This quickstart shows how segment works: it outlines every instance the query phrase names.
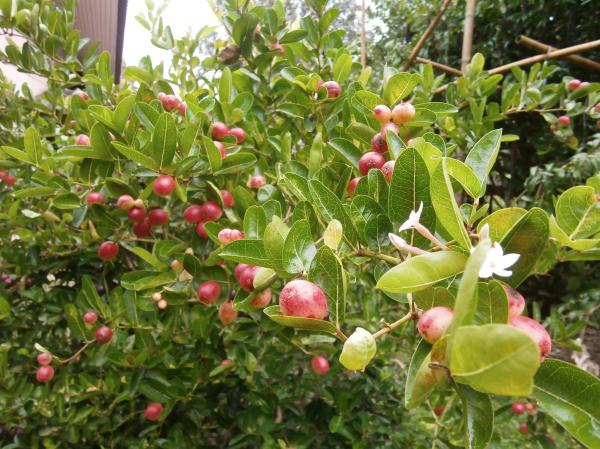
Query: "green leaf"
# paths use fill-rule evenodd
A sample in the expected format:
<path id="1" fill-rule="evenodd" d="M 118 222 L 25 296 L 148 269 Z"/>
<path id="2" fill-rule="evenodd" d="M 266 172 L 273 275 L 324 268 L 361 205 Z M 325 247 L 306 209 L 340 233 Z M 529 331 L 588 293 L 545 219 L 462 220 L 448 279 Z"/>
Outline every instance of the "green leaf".
<path id="1" fill-rule="evenodd" d="M 537 208 L 533 208 L 520 219 L 503 238 L 500 242 L 505 254 L 512 253 L 516 253 L 520 255 L 519 260 L 509 269 L 514 273 L 510 277 L 502 280 L 515 288 L 524 281 L 532 271 L 544 249 L 549 237 L 549 222 L 548 217 L 542 209 Z"/>
<path id="2" fill-rule="evenodd" d="M 463 404 L 463 423 L 465 434 L 465 448 L 470 449 L 485 449 L 492 437 L 494 424 L 494 412 L 492 402 L 489 395 L 478 392 L 465 385 L 458 385 L 457 390 Z"/>
<path id="3" fill-rule="evenodd" d="M 335 62 L 333 70 L 333 79 L 339 83 L 341 83 L 346 80 L 351 71 L 352 65 L 352 58 L 348 53 L 343 53 L 339 56 L 338 56 Z"/>
<path id="4" fill-rule="evenodd" d="M 552 417 L 572 435 L 578 441 L 589 449 L 600 448 L 600 381 L 597 377 L 566 362 L 554 359 L 546 359 L 540 367 L 535 377 L 533 394 L 539 402 L 541 410 Z"/>
<path id="5" fill-rule="evenodd" d="M 495 162 L 499 152 L 502 130 L 491 130 L 477 142 L 470 151 L 465 160 L 465 165 L 471 168 L 479 180 L 481 185 L 480 196 L 485 193 L 487 182 L 487 178 Z"/>
<path id="6" fill-rule="evenodd" d="M 363 154 L 361 150 L 357 147 L 350 141 L 342 138 L 335 138 L 328 142 L 329 147 L 334 150 L 334 152 L 341 156 L 344 160 L 350 163 L 354 168 L 358 168 L 358 161 Z"/>
<path id="7" fill-rule="evenodd" d="M 74 338 L 75 338 L 83 342 L 86 338 L 86 334 L 85 327 L 81 313 L 75 305 L 71 303 L 65 305 L 64 310 L 64 315 L 66 319 L 69 328 Z"/>
<path id="8" fill-rule="evenodd" d="M 322 137 L 321 133 L 317 133 L 312 143 L 309 155 L 309 177 L 313 177 L 322 166 L 322 160 L 323 146 Z"/>
<path id="9" fill-rule="evenodd" d="M 114 125 L 117 132 L 121 133 L 124 129 L 134 105 L 136 98 L 136 94 L 131 95 L 127 96 L 120 101 L 115 109 L 113 120 Z"/>
<path id="10" fill-rule="evenodd" d="M 190 274 L 196 278 L 202 274 L 202 264 L 198 258 L 191 254 L 184 254 L 183 263 L 184 269 Z"/>
<path id="11" fill-rule="evenodd" d="M 159 167 L 153 159 L 142 153 L 119 142 L 112 142 L 113 147 L 127 159 L 153 171 L 157 172 L 159 171 Z"/>
<path id="12" fill-rule="evenodd" d="M 467 258 L 464 254 L 453 251 L 440 251 L 438 252 L 425 254 L 413 257 L 392 268 L 383 275 L 378 281 L 376 288 L 391 293 L 409 293 L 423 290 L 438 282 L 460 274 L 465 268 L 467 262 Z"/>
<path id="13" fill-rule="evenodd" d="M 596 201 L 596 194 L 593 188 L 589 186 L 577 186 L 569 189 L 560 196 L 556 203 L 556 220 L 561 229 L 568 234 L 570 239 L 582 239 L 590 237 L 600 232 L 600 203 Z"/>
<path id="14" fill-rule="evenodd" d="M 176 275 L 174 271 L 160 272 L 141 270 L 143 271 L 134 271 L 124 274 L 121 279 L 121 284 L 123 288 L 127 290 L 140 291 L 154 288 L 174 282 L 176 279 Z"/>
<path id="15" fill-rule="evenodd" d="M 532 393 L 533 387 L 533 378 L 540 364 L 540 352 L 538 346 L 525 332 L 504 324 L 489 324 L 480 326 L 463 326 L 456 330 L 450 356 L 450 369 L 454 380 L 458 383 L 466 384 L 480 392 L 508 396 L 526 396 Z"/>
<path id="16" fill-rule="evenodd" d="M 221 250 L 219 254 L 222 258 L 239 263 L 244 263 L 267 268 L 274 268 L 273 260 L 267 255 L 263 240 L 238 240 L 229 244 Z"/>
<path id="17" fill-rule="evenodd" d="M 449 292 L 447 288 L 441 287 L 435 287 L 417 292 L 413 295 L 413 299 L 419 308 L 425 310 L 435 307 L 443 307 L 454 308 L 455 297 Z"/>
<path id="18" fill-rule="evenodd" d="M 1 148 L 3 152 L 16 159 L 26 163 L 33 164 L 33 162 L 30 158 L 27 153 L 19 149 L 7 146 L 2 146 Z"/>
<path id="19" fill-rule="evenodd" d="M 152 137 L 152 157 L 161 169 L 162 168 L 169 165 L 172 161 L 175 154 L 177 142 L 177 131 L 174 117 L 170 113 L 166 112 L 161 114 L 157 121 Z"/>
<path id="20" fill-rule="evenodd" d="M 289 273 L 303 273 L 307 272 L 314 257 L 317 251 L 312 239 L 310 225 L 307 220 L 299 220 L 293 224 L 285 240 L 282 256 L 283 269 Z"/>
<path id="21" fill-rule="evenodd" d="M 11 308 L 10 305 L 6 299 L 2 296 L 0 296 L 0 320 L 2 320 L 10 316 L 11 312 Z"/>
<path id="22" fill-rule="evenodd" d="M 437 216 L 438 222 L 454 240 L 465 249 L 469 249 L 471 245 L 468 235 L 461 217 L 460 211 L 456 202 L 452 185 L 446 165 L 448 161 L 444 157 L 434 170 L 430 181 L 431 200 Z"/>
<path id="23" fill-rule="evenodd" d="M 230 69 L 227 67 L 225 67 L 222 72 L 218 87 L 219 99 L 221 103 L 229 103 L 232 93 L 232 77 Z"/>
<path id="24" fill-rule="evenodd" d="M 90 133 L 90 138 L 92 147 L 95 153 L 96 153 L 102 156 L 98 159 L 112 160 L 111 149 L 111 139 L 110 134 L 107 128 L 103 124 L 96 122 L 92 127 Z"/>
<path id="25" fill-rule="evenodd" d="M 282 44 L 288 44 L 296 42 L 301 40 L 308 35 L 307 31 L 300 29 L 296 29 L 298 30 L 293 30 L 287 33 L 279 39 L 279 43 Z"/>
<path id="26" fill-rule="evenodd" d="M 153 131 L 160 115 L 160 112 L 149 104 L 141 102 L 136 102 L 133 109 L 135 114 L 138 119 L 150 133 Z"/>
<path id="27" fill-rule="evenodd" d="M 425 401 L 435 386 L 440 383 L 441 379 L 439 374 L 430 368 L 432 345 L 421 339 L 411 359 L 410 365 L 408 370 L 405 391 L 404 404 L 407 409 L 412 409 Z"/>
<path id="28" fill-rule="evenodd" d="M 101 299 L 98 293 L 94 282 L 91 277 L 87 275 L 82 278 L 82 289 L 81 291 L 89 307 L 93 310 L 98 312 L 101 317 L 106 320 L 110 318 L 110 310 L 106 302 Z"/>
<path id="29" fill-rule="evenodd" d="M 390 105 L 394 105 L 409 95 L 418 84 L 421 76 L 415 73 L 413 74 L 406 72 L 393 74 L 386 82 L 384 89 L 383 97 L 386 103 Z"/>
<path id="30" fill-rule="evenodd" d="M 24 145 L 25 151 L 30 159 L 35 166 L 40 166 L 43 158 L 43 149 L 40 137 L 37 131 L 34 127 L 30 127 L 26 129 L 24 137 Z"/>
<path id="31" fill-rule="evenodd" d="M 321 287 L 328 300 L 330 319 L 336 323 L 336 327 L 340 327 L 344 320 L 345 316 L 346 301 L 347 281 L 345 270 L 341 262 L 334 252 L 330 247 L 324 245 L 319 248 L 314 258 L 307 278 Z"/>
<path id="32" fill-rule="evenodd" d="M 506 292 L 499 281 L 493 280 L 487 283 L 479 282 L 477 288 L 477 307 L 475 311 L 474 324 L 506 324 L 508 319 L 508 300 Z"/>
<path id="33" fill-rule="evenodd" d="M 249 167 L 256 165 L 257 159 L 253 154 L 244 152 L 243 153 L 239 153 L 228 155 L 223 161 L 220 169 L 212 174 L 216 176 L 236 172 Z"/>
<path id="34" fill-rule="evenodd" d="M 213 140 L 207 136 L 202 136 L 202 142 L 206 152 L 208 161 L 212 172 L 216 172 L 222 167 L 223 163 L 223 159 L 220 152 L 217 148 Z"/>
<path id="35" fill-rule="evenodd" d="M 525 209 L 519 208 L 505 208 L 493 212 L 493 213 L 486 217 L 478 224 L 477 230 L 479 233 L 485 224 L 489 224 L 489 235 L 492 241 L 498 242 L 502 240 L 503 238 L 510 230 L 527 212 Z"/>
<path id="36" fill-rule="evenodd" d="M 335 327 L 330 321 L 306 318 L 288 316 L 284 316 L 281 312 L 279 305 L 273 305 L 264 309 L 264 312 L 270 319 L 279 324 L 285 326 L 303 330 L 307 330 L 317 332 L 322 332 L 337 335 L 337 330 Z"/>
<path id="37" fill-rule="evenodd" d="M 271 222 L 266 226 L 264 234 L 264 247 L 267 255 L 273 262 L 274 269 L 282 267 L 282 259 L 285 240 L 289 232 L 287 225 L 277 216 L 273 216 Z"/>
<path id="38" fill-rule="evenodd" d="M 473 171 L 466 165 L 457 159 L 449 158 L 445 158 L 448 174 L 458 181 L 468 194 L 473 198 L 480 198 L 484 193 L 480 191 L 481 187 L 479 182 Z"/>
<path id="39" fill-rule="evenodd" d="M 315 208 L 327 223 L 334 219 L 336 219 L 341 222 L 344 230 L 344 236 L 351 244 L 355 244 L 357 239 L 357 234 L 353 223 L 338 197 L 322 183 L 316 179 L 309 181 L 309 189 L 312 197 L 315 203 Z"/>
<path id="40" fill-rule="evenodd" d="M 126 245 L 122 245 L 128 250 L 153 267 L 154 269 L 159 270 L 166 268 L 165 264 L 163 263 L 153 254 L 141 247 L 131 247 Z"/>
<path id="41" fill-rule="evenodd" d="M 243 222 L 244 236 L 247 239 L 261 239 L 265 231 L 266 223 L 266 215 L 262 206 L 255 205 L 248 208 L 245 213 Z"/>
<path id="42" fill-rule="evenodd" d="M 456 113 L 458 112 L 458 108 L 451 104 L 440 102 L 429 102 L 425 103 L 414 104 L 415 109 L 426 109 L 433 112 L 438 116 L 442 116 L 444 115 Z"/>
<path id="43" fill-rule="evenodd" d="M 78 196 L 74 193 L 70 192 L 66 192 L 64 193 L 60 193 L 55 196 L 52 201 L 53 206 L 59 209 L 66 210 L 80 208 L 80 200 Z"/>

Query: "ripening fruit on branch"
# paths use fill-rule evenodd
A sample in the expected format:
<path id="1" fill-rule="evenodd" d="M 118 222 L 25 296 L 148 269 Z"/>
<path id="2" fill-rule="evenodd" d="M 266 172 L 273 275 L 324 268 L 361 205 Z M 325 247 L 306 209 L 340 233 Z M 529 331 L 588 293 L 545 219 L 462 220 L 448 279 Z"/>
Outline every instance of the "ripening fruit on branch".
<path id="1" fill-rule="evenodd" d="M 154 402 L 155 403 L 150 403 L 146 408 L 144 414 L 146 419 L 150 421 L 155 421 L 159 420 L 161 416 L 164 409 L 162 405 L 162 404 Z"/>
<path id="2" fill-rule="evenodd" d="M 181 102 L 178 107 L 178 111 L 180 116 L 184 117 L 186 113 L 187 107 L 187 106 L 186 102 Z"/>
<path id="3" fill-rule="evenodd" d="M 218 235 L 218 239 L 221 244 L 225 245 L 234 241 L 243 239 L 244 235 L 242 231 L 235 229 L 226 228 L 219 231 Z"/>
<path id="4" fill-rule="evenodd" d="M 442 405 L 436 406 L 433 410 L 434 414 L 439 417 L 440 416 L 443 414 L 446 406 L 443 403 Z"/>
<path id="5" fill-rule="evenodd" d="M 405 102 L 397 105 L 392 109 L 392 121 L 397 124 L 401 124 L 407 122 L 411 120 L 415 117 L 416 113 L 414 106 L 410 102 Z"/>
<path id="6" fill-rule="evenodd" d="M 246 137 L 245 131 L 241 128 L 237 127 L 229 130 L 228 134 L 229 136 L 233 136 L 238 144 L 243 143 Z"/>
<path id="7" fill-rule="evenodd" d="M 114 259 L 118 255 L 119 251 L 119 246 L 115 243 L 111 241 L 104 241 L 99 247 L 97 251 L 99 258 L 104 261 L 108 261 Z"/>
<path id="8" fill-rule="evenodd" d="M 329 370 L 329 363 L 327 359 L 321 356 L 314 356 L 311 361 L 311 365 L 312 369 L 316 374 L 323 375 L 327 374 Z"/>
<path id="9" fill-rule="evenodd" d="M 132 207 L 128 212 L 128 219 L 133 222 L 135 223 L 139 223 L 143 222 L 146 217 L 146 211 L 144 208 L 138 207 Z"/>
<path id="10" fill-rule="evenodd" d="M 271 51 L 277 51 L 279 56 L 283 56 L 285 55 L 285 51 L 284 47 L 280 44 L 276 42 L 271 44 Z"/>
<path id="11" fill-rule="evenodd" d="M 36 374 L 36 380 L 41 383 L 46 383 L 50 381 L 54 376 L 54 369 L 53 367 L 49 365 L 44 365 L 46 366 L 41 366 L 37 369 Z"/>
<path id="12" fill-rule="evenodd" d="M 555 124 L 551 124 L 549 128 L 550 132 L 552 133 L 556 133 L 557 130 L 557 126 Z"/>
<path id="13" fill-rule="evenodd" d="M 246 268 L 240 271 L 238 282 L 239 282 L 241 288 L 246 291 L 250 292 L 254 290 L 254 279 L 259 268 L 255 266 L 247 266 Z"/>
<path id="14" fill-rule="evenodd" d="M 581 86 L 582 82 L 578 79 L 574 79 L 570 81 L 569 81 L 567 85 L 568 89 L 573 90 L 577 89 Z"/>
<path id="15" fill-rule="evenodd" d="M 225 123 L 217 121 L 217 122 L 212 123 L 211 132 L 214 139 L 221 140 L 228 135 L 229 129 Z"/>
<path id="16" fill-rule="evenodd" d="M 87 93 L 79 89 L 78 89 L 74 91 L 72 95 L 74 95 L 79 96 L 82 100 L 87 101 L 88 101 L 90 97 L 89 96 Z"/>
<path id="17" fill-rule="evenodd" d="M 387 182 L 391 182 L 393 173 L 395 166 L 395 160 L 392 160 L 385 162 L 381 169 Z"/>
<path id="18" fill-rule="evenodd" d="M 287 316 L 292 316 L 316 319 L 325 319 L 328 313 L 328 305 L 326 297 L 322 290 L 315 283 L 300 279 L 296 279 L 286 284 L 281 291 L 279 299 L 281 312 Z"/>
<path id="19" fill-rule="evenodd" d="M 221 287 L 217 282 L 212 280 L 202 282 L 197 289 L 197 294 L 199 301 L 205 304 L 212 304 L 217 300 L 220 295 L 221 291 Z"/>
<path id="20" fill-rule="evenodd" d="M 148 221 L 151 226 L 159 226 L 166 225 L 169 221 L 169 216 L 168 212 L 162 209 L 159 208 L 151 210 L 148 214 Z"/>
<path id="21" fill-rule="evenodd" d="M 109 327 L 105 326 L 100 326 L 95 332 L 95 338 L 96 342 L 102 344 L 110 342 L 113 336 L 113 332 L 112 331 Z"/>
<path id="22" fill-rule="evenodd" d="M 418 331 L 422 338 L 431 344 L 433 344 L 439 340 L 443 335 L 445 333 L 451 322 L 453 317 L 453 312 L 450 308 L 444 307 L 433 307 L 433 308 L 426 310 L 419 319 L 417 326 Z"/>
<path id="23" fill-rule="evenodd" d="M 197 224 L 196 228 L 196 232 L 198 236 L 204 239 L 208 238 L 208 234 L 205 227 L 206 223 L 205 222 L 201 222 Z"/>
<path id="24" fill-rule="evenodd" d="M 385 163 L 385 158 L 379 153 L 372 151 L 365 153 L 361 157 L 358 162 L 358 167 L 360 172 L 363 176 L 367 175 L 369 170 L 374 169 L 381 169 Z"/>
<path id="25" fill-rule="evenodd" d="M 233 302 L 228 300 L 221 304 L 218 311 L 218 315 L 221 322 L 226 325 L 232 323 L 237 319 L 238 313 L 233 307 Z"/>
<path id="26" fill-rule="evenodd" d="M 392 112 L 388 106 L 384 105 L 378 105 L 373 108 L 372 112 L 374 117 L 379 123 L 384 124 L 390 121 L 392 116 Z"/>
<path id="27" fill-rule="evenodd" d="M 83 317 L 84 322 L 89 325 L 95 324 L 98 318 L 98 316 L 96 312 L 92 311 L 89 311 L 85 313 Z"/>
<path id="28" fill-rule="evenodd" d="M 347 190 L 349 197 L 353 197 L 355 193 L 356 188 L 361 178 L 362 177 L 355 177 L 349 181 L 347 188 Z"/>
<path id="29" fill-rule="evenodd" d="M 256 308 L 263 308 L 270 304 L 272 296 L 271 289 L 267 288 L 267 289 L 261 291 L 257 293 L 254 298 L 250 302 L 250 306 Z"/>
<path id="30" fill-rule="evenodd" d="M 219 204 L 214 201 L 207 201 L 200 206 L 201 221 L 215 221 L 219 220 L 222 216 L 223 212 Z"/>
<path id="31" fill-rule="evenodd" d="M 88 194 L 86 198 L 86 202 L 88 205 L 97 204 L 101 205 L 105 204 L 106 200 L 105 196 L 100 192 L 92 192 Z"/>
<path id="32" fill-rule="evenodd" d="M 180 101 L 176 96 L 172 94 L 167 94 L 169 95 L 163 94 L 162 96 L 159 94 L 158 98 L 161 102 L 165 110 L 170 111 L 175 110 L 173 109 L 178 109 L 180 105 Z"/>
<path id="33" fill-rule="evenodd" d="M 8 186 L 13 186 L 16 182 L 16 177 L 9 175 L 8 175 L 3 179 L 4 183 Z"/>
<path id="34" fill-rule="evenodd" d="M 562 115 L 557 118 L 557 121 L 559 125 L 565 127 L 570 125 L 571 121 L 570 117 L 566 116 L 567 115 Z"/>
<path id="35" fill-rule="evenodd" d="M 235 201 L 233 196 L 232 193 L 226 190 L 221 190 L 220 192 L 224 207 L 231 207 L 235 206 Z"/>
<path id="36" fill-rule="evenodd" d="M 507 295 L 508 301 L 508 314 L 509 318 L 521 315 L 525 307 L 525 301 L 523 296 L 516 290 L 506 284 L 502 284 L 502 286 L 505 291 Z"/>
<path id="37" fill-rule="evenodd" d="M 240 282 L 242 272 L 247 268 L 251 266 L 247 264 L 240 263 L 239 265 L 238 263 L 234 269 L 234 276 L 238 283 Z"/>
<path id="38" fill-rule="evenodd" d="M 42 366 L 47 366 L 51 364 L 52 362 L 52 355 L 46 352 L 43 352 L 37 355 L 37 362 Z"/>
<path id="39" fill-rule="evenodd" d="M 149 236 L 151 232 L 151 225 L 149 221 L 150 220 L 143 220 L 143 221 L 136 223 L 133 224 L 132 229 L 137 238 L 141 238 Z"/>
<path id="40" fill-rule="evenodd" d="M 187 222 L 192 224 L 196 224 L 201 222 L 203 217 L 202 213 L 202 209 L 200 205 L 192 205 L 187 207 L 184 211 L 183 215 L 183 219 Z"/>
<path id="41" fill-rule="evenodd" d="M 387 142 L 387 133 L 388 131 L 394 133 L 392 134 L 398 135 L 399 131 L 399 130 L 396 124 L 392 122 L 388 122 L 382 126 L 381 131 L 380 133 L 383 139 Z"/>
<path id="42" fill-rule="evenodd" d="M 518 430 L 521 434 L 526 435 L 528 434 L 528 427 L 527 423 L 523 423 L 519 424 Z"/>
<path id="43" fill-rule="evenodd" d="M 528 414 L 529 414 L 532 416 L 538 415 L 537 414 L 537 405 L 532 403 L 529 403 L 529 402 L 525 404 L 525 408 Z"/>
<path id="44" fill-rule="evenodd" d="M 388 146 L 386 141 L 383 137 L 381 133 L 376 133 L 371 140 L 371 149 L 376 152 L 382 154 L 388 151 Z"/>
<path id="45" fill-rule="evenodd" d="M 153 185 L 153 189 L 154 193 L 160 196 L 167 196 L 174 190 L 176 186 L 176 182 L 171 176 L 165 175 L 161 175 L 156 178 Z"/>
<path id="46" fill-rule="evenodd" d="M 81 135 L 77 135 L 75 139 L 75 144 L 81 146 L 90 146 L 91 144 L 90 137 L 84 134 L 79 134 Z"/>
<path id="47" fill-rule="evenodd" d="M 247 185 L 249 188 L 258 189 L 266 185 L 266 181 L 264 176 L 260 175 L 253 175 L 249 180 Z"/>
<path id="48" fill-rule="evenodd" d="M 552 341 L 550 336 L 544 327 L 536 321 L 528 317 L 522 316 L 509 317 L 508 324 L 526 333 L 539 347 L 542 361 L 551 351 L 552 347 Z"/>
<path id="49" fill-rule="evenodd" d="M 117 207 L 127 211 L 131 209 L 134 205 L 135 204 L 135 200 L 129 195 L 121 195 L 118 199 L 116 205 L 117 203 Z"/>
<path id="50" fill-rule="evenodd" d="M 336 98 L 340 96 L 342 91 L 342 89 L 340 85 L 335 81 L 327 81 L 322 84 L 322 88 L 323 86 L 327 91 L 327 97 L 330 98 Z"/>
<path id="51" fill-rule="evenodd" d="M 526 411 L 525 404 L 521 402 L 516 402 L 514 403 L 513 403 L 511 408 L 514 414 L 520 415 L 524 413 Z"/>
<path id="52" fill-rule="evenodd" d="M 226 149 L 223 143 L 222 143 L 218 141 L 213 141 L 213 142 L 215 146 L 219 151 L 222 159 L 226 157 L 227 155 Z"/>

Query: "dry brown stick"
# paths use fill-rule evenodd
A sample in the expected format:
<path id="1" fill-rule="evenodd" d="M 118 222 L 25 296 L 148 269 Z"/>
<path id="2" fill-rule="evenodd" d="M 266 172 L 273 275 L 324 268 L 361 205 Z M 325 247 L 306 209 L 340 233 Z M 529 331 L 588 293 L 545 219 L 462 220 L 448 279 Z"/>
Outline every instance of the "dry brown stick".
<path id="1" fill-rule="evenodd" d="M 424 58 L 418 57 L 418 56 L 415 58 L 416 62 L 423 64 L 429 64 L 438 69 L 452 75 L 458 76 L 462 76 L 462 72 L 459 70 L 449 66 Z"/>
<path id="2" fill-rule="evenodd" d="M 553 59 L 584 51 L 591 50 L 600 47 L 600 39 L 597 40 L 553 51 L 542 55 L 538 55 L 520 60 L 501 66 L 495 68 L 488 71 L 489 75 L 502 73 L 507 71 L 514 67 L 518 67 L 532 64 L 550 59 Z M 442 93 L 448 88 L 448 84 L 436 89 L 435 93 Z"/>
<path id="3" fill-rule="evenodd" d="M 453 0 L 444 0 L 444 2 L 436 15 L 430 23 L 427 28 L 423 34 L 419 39 L 402 68 L 402 71 L 406 71 L 411 65 L 417 56 L 417 55 L 434 29 L 436 27 L 442 16 L 452 1 Z"/>
<path id="4" fill-rule="evenodd" d="M 537 51 L 541 53 L 551 52 L 552 51 L 557 50 L 557 48 L 551 46 L 536 40 L 523 35 L 521 35 L 516 38 L 516 43 Z M 576 55 L 568 55 L 563 58 L 573 63 L 592 70 L 600 71 L 600 63 L 593 61 L 593 60 Z"/>
<path id="5" fill-rule="evenodd" d="M 461 64 L 461 71 L 464 72 L 471 59 L 473 35 L 475 12 L 476 0 L 467 0 L 466 4 L 464 28 L 462 49 Z"/>

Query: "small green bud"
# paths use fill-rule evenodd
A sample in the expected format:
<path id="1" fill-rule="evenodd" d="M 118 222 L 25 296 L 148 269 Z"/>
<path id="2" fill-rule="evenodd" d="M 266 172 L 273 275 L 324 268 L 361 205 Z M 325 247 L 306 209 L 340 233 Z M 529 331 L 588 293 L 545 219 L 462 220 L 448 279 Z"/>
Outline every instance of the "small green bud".
<path id="1" fill-rule="evenodd" d="M 335 219 L 328 223 L 328 225 L 323 235 L 324 239 L 324 243 L 333 250 L 337 250 L 339 244 L 342 238 L 343 234 L 343 228 L 342 223 Z"/>
<path id="2" fill-rule="evenodd" d="M 376 342 L 372 334 L 363 328 L 358 327 L 350 337 L 345 342 L 339 359 L 343 366 L 350 370 L 358 370 L 363 371 L 374 356 L 376 352 Z"/>

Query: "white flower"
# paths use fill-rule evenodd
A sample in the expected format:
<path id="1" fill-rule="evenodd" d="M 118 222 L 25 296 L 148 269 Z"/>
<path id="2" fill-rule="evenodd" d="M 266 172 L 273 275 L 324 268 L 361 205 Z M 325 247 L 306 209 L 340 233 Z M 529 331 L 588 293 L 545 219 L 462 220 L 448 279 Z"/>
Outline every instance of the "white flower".
<path id="1" fill-rule="evenodd" d="M 400 226 L 399 230 L 400 232 L 406 230 L 410 229 L 418 225 L 419 223 L 420 217 L 423 210 L 423 202 L 421 202 L 418 210 L 416 211 L 411 211 L 408 220 L 407 220 Z"/>
<path id="2" fill-rule="evenodd" d="M 407 244 L 405 240 L 398 236 L 392 233 L 388 233 L 388 237 L 390 241 L 395 248 L 399 250 L 406 248 Z"/>
<path id="3" fill-rule="evenodd" d="M 516 263 L 520 256 L 521 255 L 513 253 L 505 255 L 501 246 L 496 242 L 489 251 L 479 273 L 479 278 L 489 278 L 495 274 L 502 277 L 508 277 L 512 275 L 512 271 L 505 270 Z"/>

